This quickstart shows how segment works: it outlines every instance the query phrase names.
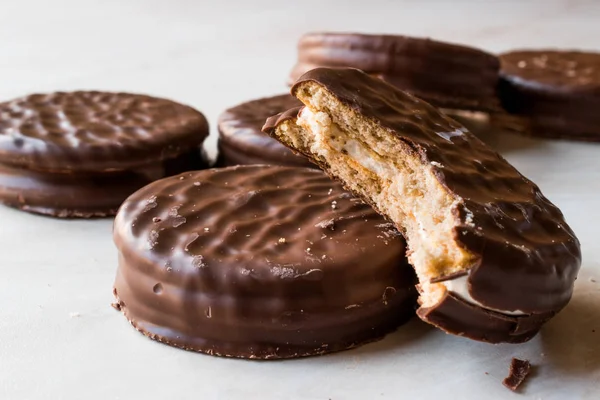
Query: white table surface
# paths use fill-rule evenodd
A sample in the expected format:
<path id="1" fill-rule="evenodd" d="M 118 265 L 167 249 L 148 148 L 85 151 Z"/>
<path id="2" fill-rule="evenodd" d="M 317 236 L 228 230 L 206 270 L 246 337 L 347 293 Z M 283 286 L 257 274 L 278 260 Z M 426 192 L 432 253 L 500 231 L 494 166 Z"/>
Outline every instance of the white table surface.
<path id="1" fill-rule="evenodd" d="M 488 345 L 446 335 L 415 319 L 383 341 L 350 351 L 322 357 L 280 362 L 257 362 L 223 359 L 182 351 L 150 341 L 136 332 L 109 304 L 116 265 L 116 252 L 111 239 L 111 220 L 61 221 L 0 207 L 0 399 L 321 399 L 483 399 L 490 398 L 573 399 L 600 399 L 600 145 L 532 140 L 509 135 L 485 136 L 488 140 L 560 206 L 581 241 L 584 261 L 571 303 L 530 342 L 522 345 Z M 600 49 L 600 2 L 588 1 L 338 1 L 306 1 L 94 0 L 0 0 L 0 99 L 6 100 L 32 92 L 79 89 L 119 90 L 146 93 L 170 98 L 198 107 L 208 116 L 213 128 L 220 111 L 239 102 L 285 91 L 284 81 L 294 61 L 296 40 L 304 31 L 321 30 L 403 33 L 471 44 L 495 52 L 517 47 L 549 46 Z M 501 386 L 512 356 L 530 359 L 536 368 L 520 396 Z M 208 144 L 214 150 L 214 135 Z"/>

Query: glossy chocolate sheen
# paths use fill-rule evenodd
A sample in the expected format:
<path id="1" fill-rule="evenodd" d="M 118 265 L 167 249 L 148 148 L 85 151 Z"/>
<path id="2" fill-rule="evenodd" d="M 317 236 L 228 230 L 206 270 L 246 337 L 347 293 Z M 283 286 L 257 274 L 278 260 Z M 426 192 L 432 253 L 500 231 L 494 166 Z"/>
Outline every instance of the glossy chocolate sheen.
<path id="1" fill-rule="evenodd" d="M 295 154 L 288 148 L 261 131 L 262 126 L 267 118 L 271 116 L 301 104 L 296 98 L 288 94 L 255 100 L 243 103 L 227 110 L 218 119 L 219 139 L 219 155 L 217 165 L 221 167 L 237 165 L 258 164 L 283 165 L 305 167 L 315 166 L 303 156 Z"/>
<path id="2" fill-rule="evenodd" d="M 36 94 L 6 102 L 0 104 L 0 162 L 8 165 L 44 171 L 85 171 L 98 172 L 130 170 L 154 161 L 158 162 L 176 157 L 199 147 L 208 135 L 208 123 L 201 113 L 189 107 L 167 100 L 141 95 L 123 93 L 79 92 Z"/>
<path id="3" fill-rule="evenodd" d="M 290 84 L 294 83 L 302 74 L 316 67 L 351 67 L 360 69 L 398 87 L 441 107 L 498 112 L 502 110 L 497 98 L 496 89 L 498 82 L 499 63 L 496 56 L 477 49 L 427 39 L 390 35 L 371 35 L 348 33 L 309 33 L 300 38 L 298 45 L 298 61 L 290 75 Z"/>
<path id="4" fill-rule="evenodd" d="M 521 130 L 536 136 L 591 141 L 600 141 L 600 115 L 597 111 L 600 107 L 600 53 L 573 51 L 542 50 L 532 51 L 525 50 L 506 53 L 501 55 L 501 73 L 500 94 L 506 109 L 517 116 L 523 117 Z"/>
<path id="5" fill-rule="evenodd" d="M 522 175 L 504 159 L 463 127 L 428 104 L 356 69 L 337 69 L 319 68 L 306 73 L 291 90 L 296 93 L 309 83 L 315 83 L 323 87 L 352 110 L 392 133 L 412 148 L 412 157 L 417 156 L 424 165 L 430 164 L 440 183 L 460 202 L 454 211 L 461 222 L 454 230 L 455 240 L 476 257 L 477 261 L 469 271 L 468 280 L 469 294 L 486 308 L 524 313 L 526 315 L 509 317 L 493 312 L 457 312 L 457 308 L 466 310 L 464 301 L 452 293 L 435 306 L 418 310 L 421 318 L 449 332 L 488 342 L 518 342 L 526 340 L 535 334 L 543 322 L 566 305 L 570 298 L 581 261 L 580 243 L 566 223 L 560 210 L 544 197 L 537 186 Z M 276 125 L 290 118 L 299 111 L 292 110 L 286 114 L 268 121 L 264 130 L 271 133 Z M 321 163 L 321 167 L 327 170 L 327 165 Z M 371 200 L 363 194 L 365 201 Z"/>
<path id="6" fill-rule="evenodd" d="M 207 163 L 197 150 L 171 159 L 140 167 L 134 170 L 100 173 L 83 173 L 67 172 L 55 173 L 31 170 L 0 164 L 0 203 L 29 212 L 61 218 L 82 218 L 103 217 L 115 215 L 122 202 L 131 194 L 147 184 L 159 179 L 186 171 L 207 168 Z"/>
<path id="7" fill-rule="evenodd" d="M 114 239 L 119 251 L 119 264 L 115 285 L 118 306 L 137 329 L 149 337 L 174 346 L 220 356 L 263 359 L 308 356 L 346 349 L 380 338 L 414 315 L 416 297 L 414 273 L 405 260 L 405 242 L 393 226 L 319 170 L 278 166 L 241 166 L 187 173 L 150 184 L 133 195 L 124 203 L 115 220 Z"/>

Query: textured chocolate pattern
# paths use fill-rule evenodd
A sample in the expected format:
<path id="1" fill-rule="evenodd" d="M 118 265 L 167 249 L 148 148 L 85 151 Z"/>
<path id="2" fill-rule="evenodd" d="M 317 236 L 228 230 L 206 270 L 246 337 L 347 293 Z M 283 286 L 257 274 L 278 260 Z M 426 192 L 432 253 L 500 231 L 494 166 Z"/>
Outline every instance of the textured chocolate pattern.
<path id="1" fill-rule="evenodd" d="M 466 316 L 456 310 L 464 307 L 461 300 L 449 295 L 438 306 L 419 310 L 420 317 L 449 332 L 491 342 L 508 341 L 517 342 L 527 340 L 536 333 L 542 323 L 567 304 L 572 294 L 573 284 L 581 263 L 579 242 L 565 221 L 560 210 L 547 200 L 536 185 L 523 176 L 499 155 L 460 125 L 428 104 L 356 69 L 337 69 L 319 68 L 306 73 L 291 90 L 294 94 L 309 82 L 319 84 L 352 110 L 382 127 L 406 143 L 425 165 L 430 165 L 440 182 L 460 203 L 454 211 L 462 222 L 453 230 L 457 242 L 475 256 L 478 261 L 471 269 L 468 279 L 470 295 L 486 307 L 499 310 L 519 311 L 527 315 L 519 317 L 505 317 L 495 313 L 470 313 Z M 292 110 L 285 116 L 269 120 L 265 127 L 266 132 L 272 132 L 277 123 L 290 118 L 297 110 Z M 474 318 L 496 319 L 496 329 L 490 321 L 484 322 L 474 331 L 469 331 Z M 358 193 L 370 201 L 367 195 Z M 500 330 L 491 334 L 490 330 Z"/>
<path id="2" fill-rule="evenodd" d="M 121 309 L 136 328 L 148 336 L 175 346 L 216 355 L 249 358 L 285 358 L 319 354 L 349 348 L 381 337 L 395 328 L 414 313 L 414 274 L 404 258 L 404 241 L 396 230 L 368 206 L 350 195 L 320 171 L 302 168 L 255 166 L 244 166 L 187 173 L 153 183 L 134 194 L 124 203 L 115 221 L 114 239 L 120 254 L 115 290 Z"/>
<path id="3" fill-rule="evenodd" d="M 208 134 L 207 121 L 201 113 L 189 107 L 166 100 L 143 95 L 121 93 L 83 92 L 36 94 L 6 102 L 0 104 L 0 159 L 2 163 L 34 169 L 56 171 L 90 171 L 127 170 L 152 160 L 159 161 L 175 157 L 200 145 Z"/>
<path id="4" fill-rule="evenodd" d="M 500 55 L 502 68 L 501 73 L 500 94 L 506 109 L 517 116 L 523 117 L 521 130 L 536 136 L 591 141 L 600 141 L 600 114 L 596 113 L 600 106 L 600 53 L 569 51 L 537 50 L 539 51 L 515 51 Z"/>
<path id="5" fill-rule="evenodd" d="M 266 135 L 261 130 L 262 126 L 267 118 L 271 116 L 301 104 L 296 98 L 288 94 L 250 101 L 226 110 L 219 118 L 218 124 L 219 134 L 219 157 L 218 166 L 228 166 L 244 164 L 264 164 L 312 167 L 313 165 L 306 157 L 294 154 L 290 149 Z"/>
<path id="6" fill-rule="evenodd" d="M 351 67 L 363 70 L 438 106 L 443 107 L 497 112 L 501 110 L 496 94 L 499 65 L 498 59 L 493 55 L 473 48 L 426 39 L 389 35 L 371 35 L 348 33 L 309 33 L 300 38 L 298 45 L 298 62 L 290 74 L 290 84 L 294 83 L 302 74 L 316 67 Z"/>

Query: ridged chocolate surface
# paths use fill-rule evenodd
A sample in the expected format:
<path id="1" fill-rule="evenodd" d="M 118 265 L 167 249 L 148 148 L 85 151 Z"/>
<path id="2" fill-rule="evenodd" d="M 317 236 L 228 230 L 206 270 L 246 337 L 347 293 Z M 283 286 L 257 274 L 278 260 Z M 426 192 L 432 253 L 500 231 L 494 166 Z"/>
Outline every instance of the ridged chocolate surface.
<path id="1" fill-rule="evenodd" d="M 271 116 L 301 104 L 296 98 L 288 94 L 259 99 L 243 103 L 227 110 L 219 118 L 218 124 L 219 134 L 219 155 L 218 166 L 258 164 L 283 165 L 305 167 L 313 167 L 312 163 L 303 156 L 294 154 L 291 150 L 262 132 L 261 128 L 267 118 Z"/>
<path id="2" fill-rule="evenodd" d="M 261 359 L 298 357 L 346 349 L 381 337 L 394 329 L 413 314 L 415 298 L 413 272 L 406 262 L 404 241 L 394 228 L 368 206 L 350 195 L 320 171 L 314 169 L 268 166 L 242 166 L 187 173 L 150 184 L 133 195 L 123 204 L 115 221 L 114 238 L 120 255 L 115 290 L 121 309 L 136 328 L 148 336 L 171 345 L 215 355 Z"/>
<path id="3" fill-rule="evenodd" d="M 337 69 L 319 68 L 306 73 L 291 90 L 296 93 L 309 83 L 315 83 L 323 87 L 356 113 L 374 122 L 410 146 L 412 152 L 399 157 L 417 157 L 425 165 L 430 165 L 440 182 L 460 202 L 454 211 L 461 222 L 453 229 L 457 242 L 475 256 L 478 261 L 471 269 L 468 277 L 469 293 L 475 300 L 492 309 L 523 312 L 526 316 L 510 317 L 488 312 L 484 315 L 457 312 L 465 303 L 456 296 L 447 296 L 438 306 L 418 311 L 421 317 L 447 331 L 490 342 L 526 340 L 535 334 L 543 322 L 569 302 L 581 260 L 579 242 L 565 221 L 560 210 L 544 197 L 537 186 L 522 175 L 505 160 L 463 127 L 428 104 L 356 69 Z M 490 321 L 483 323 L 480 318 L 494 319 L 498 322 L 493 335 L 487 330 L 473 327 L 474 318 L 490 328 Z M 272 119 L 266 130 L 272 132 L 277 121 Z M 370 201 L 368 193 L 357 193 Z M 512 324 L 502 324 L 507 318 Z"/>
<path id="4" fill-rule="evenodd" d="M 302 74 L 316 67 L 351 67 L 363 70 L 440 107 L 488 111 L 500 111 L 500 105 L 496 93 L 499 65 L 498 59 L 493 55 L 477 49 L 427 39 L 390 35 L 372 35 L 349 33 L 310 33 L 301 37 L 298 44 L 298 61 L 290 75 L 290 84 L 294 83 Z"/>
<path id="5" fill-rule="evenodd" d="M 191 108 L 168 100 L 143 95 L 87 91 L 36 94 L 6 102 L 0 104 L 0 163 L 40 170 L 59 171 L 94 171 L 127 170 L 152 161 L 160 161 L 172 158 L 198 147 L 208 134 L 207 121 L 201 113 Z"/>
<path id="6" fill-rule="evenodd" d="M 501 55 L 501 75 L 500 94 L 506 109 L 512 113 L 527 118 L 524 122 L 528 132 L 536 136 L 593 141 L 600 141 L 600 115 L 597 111 L 600 107 L 600 53 L 573 51 L 542 50 L 530 51 L 525 50 L 506 53 Z"/>
<path id="7" fill-rule="evenodd" d="M 159 179 L 186 171 L 207 168 L 207 163 L 198 150 L 178 156 L 175 158 L 152 163 L 132 170 L 100 173 L 82 173 L 68 172 L 56 173 L 32 170 L 0 164 L 0 203 L 29 212 L 63 218 L 82 218 L 103 217 L 115 215 L 122 202 L 131 194 L 147 184 Z"/>

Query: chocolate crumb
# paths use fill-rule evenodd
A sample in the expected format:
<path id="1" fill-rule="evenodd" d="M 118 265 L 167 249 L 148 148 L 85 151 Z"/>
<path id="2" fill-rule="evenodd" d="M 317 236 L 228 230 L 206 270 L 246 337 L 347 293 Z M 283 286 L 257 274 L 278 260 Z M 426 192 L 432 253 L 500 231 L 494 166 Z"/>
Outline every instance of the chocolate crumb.
<path id="1" fill-rule="evenodd" d="M 121 311 L 121 304 L 117 302 L 113 302 L 115 303 L 111 303 L 111 305 L 115 310 L 120 311 Z"/>
<path id="2" fill-rule="evenodd" d="M 509 375 L 502 381 L 503 385 L 515 392 L 523 382 L 529 373 L 531 368 L 531 363 L 527 360 L 523 360 L 515 358 L 512 358 L 509 370 Z"/>

